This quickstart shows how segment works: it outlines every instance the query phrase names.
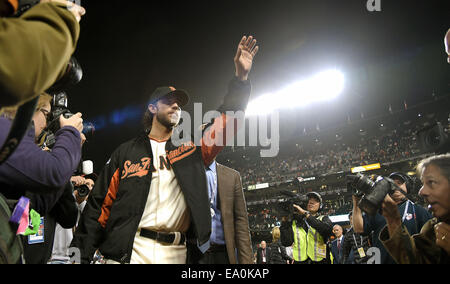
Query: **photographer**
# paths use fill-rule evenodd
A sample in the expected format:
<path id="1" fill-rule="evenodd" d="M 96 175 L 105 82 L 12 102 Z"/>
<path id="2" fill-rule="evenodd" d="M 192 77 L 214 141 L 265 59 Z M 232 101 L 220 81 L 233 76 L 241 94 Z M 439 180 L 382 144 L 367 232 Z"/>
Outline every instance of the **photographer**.
<path id="1" fill-rule="evenodd" d="M 51 152 L 44 151 L 35 144 L 37 138 L 45 127 L 47 122 L 47 115 L 51 112 L 50 103 L 51 97 L 43 93 L 40 97 L 33 119 L 34 128 L 30 128 L 28 132 L 22 140 L 17 149 L 6 162 L 0 165 L 0 192 L 8 199 L 19 199 L 27 191 L 41 194 L 58 192 L 65 185 L 77 167 L 81 157 L 81 139 L 80 134 L 83 128 L 81 113 L 78 113 L 67 119 L 61 116 L 59 119 L 61 129 L 55 133 L 56 142 Z M 11 124 L 11 120 L 14 116 L 14 108 L 3 109 L 2 117 L 0 117 L 0 143 L 3 143 Z"/>
<path id="2" fill-rule="evenodd" d="M 86 202 L 91 190 L 92 190 L 95 184 L 94 178 L 95 179 L 95 178 L 94 174 L 89 175 L 83 175 L 75 176 L 71 177 L 71 181 L 75 188 L 74 193 L 75 199 L 76 197 L 77 204 L 82 207 L 83 209 Z"/>
<path id="3" fill-rule="evenodd" d="M 7 199 L 16 200 L 25 195 L 30 201 L 30 208 L 41 214 L 41 227 L 38 234 L 22 239 L 23 243 L 23 255 L 26 263 L 46 263 L 51 253 L 50 240 L 54 233 L 54 226 L 50 226 L 57 221 L 69 228 L 75 224 L 77 216 L 77 210 L 73 196 L 71 184 L 66 184 L 78 164 L 81 154 L 81 145 L 80 132 L 83 126 L 80 113 L 69 119 L 59 118 L 61 129 L 56 134 L 56 141 L 53 152 L 44 151 L 37 145 L 37 139 L 46 127 L 47 123 L 47 117 L 51 110 L 50 104 L 51 96 L 44 94 L 39 97 L 36 110 L 33 116 L 32 123 L 34 127 L 30 128 L 14 153 L 5 163 L 0 166 L 0 191 Z M 17 107 L 3 108 L 0 120 L 0 141 L 5 139 L 5 130 L 9 128 L 17 110 Z"/>
<path id="4" fill-rule="evenodd" d="M 70 244 L 73 238 L 73 234 L 76 224 L 70 228 L 68 228 L 58 222 L 56 225 L 53 243 L 53 247 L 51 257 L 49 264 L 71 264 L 70 255 L 69 250 Z M 94 186 L 95 182 L 97 176 L 94 173 L 89 175 L 84 175 L 74 176 L 70 179 L 74 187 L 73 196 L 75 197 L 77 206 L 77 221 L 83 211 L 90 193 Z"/>
<path id="5" fill-rule="evenodd" d="M 421 231 L 414 234 L 409 232 L 408 228 L 402 221 L 401 217 L 395 209 L 396 205 L 395 201 L 387 195 L 383 203 L 383 214 L 387 221 L 387 226 L 381 231 L 380 238 L 386 248 L 396 261 L 401 264 L 417 263 L 424 264 L 450 264 L 450 154 L 445 154 L 428 158 L 421 161 L 417 168 L 417 172 L 423 182 L 423 186 L 418 193 L 427 201 L 434 218 L 428 221 L 423 227 Z"/>
<path id="6" fill-rule="evenodd" d="M 318 214 L 323 206 L 322 198 L 317 192 L 311 192 L 307 194 L 308 200 L 307 207 L 307 211 L 297 205 L 293 205 L 296 210 L 291 221 L 283 221 L 280 229 L 282 242 L 283 246 L 289 246 L 293 243 L 293 252 L 294 264 L 322 264 L 330 263 L 330 257 L 326 242 L 332 233 L 332 223 L 328 216 Z"/>
<path id="7" fill-rule="evenodd" d="M 50 87 L 65 74 L 67 64 L 76 47 L 80 29 L 79 21 L 85 12 L 83 8 L 69 1 L 55 0 L 30 1 L 16 0 L 0 0 L 0 107 L 21 104 L 42 93 Z M 33 7 L 17 18 L 7 17 L 15 15 L 26 3 L 32 3 Z"/>
<path id="8" fill-rule="evenodd" d="M 373 231 L 373 238 L 372 242 L 373 246 L 379 248 L 381 253 L 381 264 L 396 264 L 394 260 L 385 249 L 379 238 L 380 233 L 386 224 L 386 219 L 378 211 L 375 215 L 363 214 L 358 204 L 361 198 L 353 195 L 353 227 L 355 232 L 365 235 L 369 235 Z M 393 191 L 395 192 L 385 195 L 387 198 L 391 198 L 396 205 L 399 216 L 401 213 L 401 221 L 411 235 L 419 233 L 424 224 L 431 218 L 431 215 L 422 207 L 415 204 L 406 197 L 405 194 L 398 190 Z M 390 175 L 390 177 L 398 187 L 402 189 L 406 193 L 411 191 L 411 183 L 407 182 L 409 177 L 407 175 L 400 173 L 394 173 Z"/>

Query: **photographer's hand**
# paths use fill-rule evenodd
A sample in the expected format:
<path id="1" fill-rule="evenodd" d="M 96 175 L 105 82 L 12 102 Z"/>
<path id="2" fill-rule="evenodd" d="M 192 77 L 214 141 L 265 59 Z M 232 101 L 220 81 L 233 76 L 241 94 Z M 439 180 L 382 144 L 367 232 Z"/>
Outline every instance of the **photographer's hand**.
<path id="1" fill-rule="evenodd" d="M 443 249 L 450 255 L 450 225 L 444 222 L 441 222 L 434 226 L 436 237 L 436 245 L 442 248 Z"/>
<path id="2" fill-rule="evenodd" d="M 84 184 L 85 184 L 85 179 L 83 177 L 79 176 L 72 176 L 70 179 L 71 182 L 76 186 L 80 186 Z"/>
<path id="3" fill-rule="evenodd" d="M 82 133 L 80 134 L 81 138 L 81 146 L 83 146 L 86 141 L 87 140 L 85 135 Z"/>
<path id="4" fill-rule="evenodd" d="M 308 214 L 308 212 L 299 206 L 295 204 L 293 204 L 293 207 L 297 210 L 300 215 L 305 215 L 307 212 Z"/>
<path id="5" fill-rule="evenodd" d="M 40 3 L 49 3 L 47 2 L 60 3 L 66 5 L 67 9 L 74 15 L 78 22 L 80 22 L 82 15 L 83 17 L 86 13 L 86 9 L 70 1 L 62 0 L 40 0 Z"/>
<path id="6" fill-rule="evenodd" d="M 363 233 L 364 231 L 364 221 L 362 215 L 361 209 L 358 206 L 358 204 L 360 200 L 360 198 L 354 195 L 352 196 L 353 206 L 352 212 L 353 214 L 353 228 L 356 233 Z"/>
<path id="7" fill-rule="evenodd" d="M 75 128 L 81 133 L 83 129 L 83 123 L 82 114 L 80 113 L 78 113 L 67 119 L 65 118 L 61 115 L 60 118 L 60 125 L 62 129 L 65 126 L 71 126 Z"/>
<path id="8" fill-rule="evenodd" d="M 389 234 L 392 237 L 397 230 L 402 224 L 401 217 L 398 208 L 397 204 L 392 198 L 390 195 L 386 195 L 386 196 L 382 204 L 382 215 L 385 217 L 388 228 Z"/>

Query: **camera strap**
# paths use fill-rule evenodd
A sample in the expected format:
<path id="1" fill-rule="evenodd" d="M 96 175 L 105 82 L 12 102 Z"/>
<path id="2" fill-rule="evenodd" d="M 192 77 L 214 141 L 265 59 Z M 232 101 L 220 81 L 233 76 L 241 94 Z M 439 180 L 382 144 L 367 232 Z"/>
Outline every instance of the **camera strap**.
<path id="1" fill-rule="evenodd" d="M 20 106 L 10 129 L 10 131 L 0 151 L 0 165 L 4 163 L 13 153 L 16 149 L 27 131 L 35 111 L 36 106 L 39 99 L 38 95 L 36 98 Z"/>

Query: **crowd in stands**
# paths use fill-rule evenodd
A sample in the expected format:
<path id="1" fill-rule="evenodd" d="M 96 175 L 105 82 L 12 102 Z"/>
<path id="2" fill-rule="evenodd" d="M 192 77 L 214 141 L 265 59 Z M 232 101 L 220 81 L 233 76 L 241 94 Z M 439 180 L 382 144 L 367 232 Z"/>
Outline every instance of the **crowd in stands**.
<path id="1" fill-rule="evenodd" d="M 322 147 L 320 144 L 310 148 L 299 145 L 297 153 L 288 157 L 279 157 L 264 159 L 254 159 L 246 156 L 247 164 L 243 167 L 238 168 L 241 174 L 244 186 L 255 184 L 280 181 L 284 178 L 299 177 L 307 177 L 331 174 L 343 171 L 347 171 L 353 167 L 375 163 L 386 163 L 409 158 L 420 152 L 416 145 L 416 138 L 412 135 L 402 135 L 398 131 L 394 130 L 381 137 L 373 137 L 369 139 L 361 139 L 363 143 L 355 145 L 337 144 L 330 146 Z"/>
<path id="2" fill-rule="evenodd" d="M 300 137 L 294 148 L 286 154 L 281 151 L 279 155 L 273 158 L 262 158 L 249 152 L 243 151 L 243 155 L 239 159 L 231 158 L 223 163 L 233 168 L 240 172 L 244 187 L 255 184 L 277 182 L 296 177 L 307 177 L 327 175 L 342 172 L 347 172 L 354 167 L 376 163 L 385 164 L 413 158 L 423 154 L 419 139 L 416 135 L 417 131 L 430 123 L 424 119 L 413 122 L 406 121 L 398 126 L 390 128 L 383 125 L 378 129 L 369 131 L 361 129 L 360 133 L 347 138 L 339 137 L 333 141 L 322 141 L 318 139 L 313 143 L 303 143 Z"/>

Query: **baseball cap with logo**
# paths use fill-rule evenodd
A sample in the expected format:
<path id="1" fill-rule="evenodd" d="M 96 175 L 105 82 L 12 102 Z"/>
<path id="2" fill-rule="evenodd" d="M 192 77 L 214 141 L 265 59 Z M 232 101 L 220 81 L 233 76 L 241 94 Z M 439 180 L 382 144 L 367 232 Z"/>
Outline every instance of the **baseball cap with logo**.
<path id="1" fill-rule="evenodd" d="M 189 101 L 189 97 L 186 91 L 182 90 L 178 90 L 173 87 L 158 87 L 151 95 L 149 99 L 149 103 L 155 103 L 159 100 L 166 97 L 166 98 L 170 98 L 172 97 L 176 98 L 179 105 L 181 107 L 186 106 Z"/>

